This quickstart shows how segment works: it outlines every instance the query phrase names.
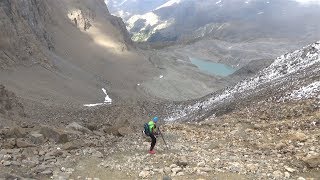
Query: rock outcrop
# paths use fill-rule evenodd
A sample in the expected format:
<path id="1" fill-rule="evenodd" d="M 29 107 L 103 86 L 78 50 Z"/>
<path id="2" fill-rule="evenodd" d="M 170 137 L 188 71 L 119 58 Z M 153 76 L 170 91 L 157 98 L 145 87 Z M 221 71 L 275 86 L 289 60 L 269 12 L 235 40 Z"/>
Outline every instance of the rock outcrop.
<path id="1" fill-rule="evenodd" d="M 2 116 L 6 118 L 11 117 L 17 116 L 20 117 L 24 117 L 26 116 L 23 105 L 20 103 L 18 99 L 14 93 L 7 90 L 6 90 L 4 86 L 0 84 L 0 117 Z"/>

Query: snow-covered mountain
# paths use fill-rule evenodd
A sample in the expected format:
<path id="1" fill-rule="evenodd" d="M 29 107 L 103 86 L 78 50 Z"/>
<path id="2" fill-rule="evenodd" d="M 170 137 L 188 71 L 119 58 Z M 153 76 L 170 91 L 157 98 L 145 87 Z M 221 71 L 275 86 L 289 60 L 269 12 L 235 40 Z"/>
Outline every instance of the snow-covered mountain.
<path id="1" fill-rule="evenodd" d="M 310 98 L 316 98 L 320 103 L 320 41 L 305 47 L 302 49 L 280 56 L 268 67 L 259 72 L 257 75 L 252 78 L 244 80 L 238 83 L 233 87 L 224 90 L 207 96 L 197 101 L 173 106 L 175 110 L 169 113 L 166 120 L 168 121 L 183 120 L 201 120 L 212 115 L 222 113 L 225 111 L 229 111 L 238 106 L 243 107 L 249 103 L 252 104 L 271 101 L 274 102 L 279 102 L 292 101 Z"/>
<path id="2" fill-rule="evenodd" d="M 106 5 L 107 5 L 110 12 L 111 13 L 115 15 L 124 18 L 122 19 L 127 19 L 127 18 L 137 14 L 142 14 L 150 12 L 156 8 L 164 4 L 170 0 L 105 0 Z"/>
<path id="3" fill-rule="evenodd" d="M 161 5 L 154 3 L 150 6 L 149 11 L 141 13 L 132 12 L 125 18 L 128 30 L 133 34 L 133 39 L 137 41 L 174 41 L 178 39 L 199 38 L 207 36 L 213 36 L 220 39 L 231 40 L 235 41 L 239 40 L 265 37 L 276 38 L 289 38 L 294 37 L 305 38 L 307 35 L 310 39 L 319 38 L 320 34 L 320 28 L 317 22 L 320 15 L 319 7 L 320 7 L 319 1 L 283 0 L 282 1 L 276 0 L 172 0 L 168 1 L 162 1 Z M 124 6 L 118 6 L 117 12 Z M 140 9 L 144 9 L 146 5 L 142 5 Z M 109 5 L 112 13 L 114 8 Z M 144 1 L 135 1 L 138 3 Z"/>

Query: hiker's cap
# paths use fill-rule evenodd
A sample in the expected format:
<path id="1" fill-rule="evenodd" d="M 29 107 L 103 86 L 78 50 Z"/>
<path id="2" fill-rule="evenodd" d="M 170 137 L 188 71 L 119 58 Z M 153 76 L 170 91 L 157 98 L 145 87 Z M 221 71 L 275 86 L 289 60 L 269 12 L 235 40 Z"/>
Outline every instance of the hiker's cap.
<path id="1" fill-rule="evenodd" d="M 157 122 L 159 118 L 158 117 L 154 117 L 153 120 L 155 122 Z"/>

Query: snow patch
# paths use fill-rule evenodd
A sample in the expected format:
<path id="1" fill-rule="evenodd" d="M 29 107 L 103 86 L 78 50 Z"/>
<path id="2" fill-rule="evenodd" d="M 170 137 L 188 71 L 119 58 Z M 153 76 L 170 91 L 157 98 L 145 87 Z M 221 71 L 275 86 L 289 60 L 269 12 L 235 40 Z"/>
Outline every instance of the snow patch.
<path id="1" fill-rule="evenodd" d="M 219 4 L 223 1 L 221 0 L 220 0 L 215 3 L 218 4 Z"/>
<path id="2" fill-rule="evenodd" d="M 106 89 L 102 88 L 102 90 L 106 96 L 104 102 L 103 103 L 89 104 L 84 104 L 85 107 L 93 107 L 103 105 L 108 105 L 112 103 L 112 99 L 108 96 Z"/>
<path id="3" fill-rule="evenodd" d="M 171 0 L 169 1 L 164 4 L 160 6 L 155 9 L 156 10 L 166 7 L 169 7 L 175 4 L 178 4 L 182 1 L 180 0 Z"/>
<path id="4" fill-rule="evenodd" d="M 312 83 L 297 90 L 295 90 L 291 93 L 282 99 L 285 100 L 289 99 L 296 100 L 307 99 L 313 97 L 315 97 L 320 98 L 320 81 L 315 81 L 317 82 Z"/>
<path id="5" fill-rule="evenodd" d="M 159 78 L 161 79 L 165 76 L 162 75 L 160 75 Z"/>

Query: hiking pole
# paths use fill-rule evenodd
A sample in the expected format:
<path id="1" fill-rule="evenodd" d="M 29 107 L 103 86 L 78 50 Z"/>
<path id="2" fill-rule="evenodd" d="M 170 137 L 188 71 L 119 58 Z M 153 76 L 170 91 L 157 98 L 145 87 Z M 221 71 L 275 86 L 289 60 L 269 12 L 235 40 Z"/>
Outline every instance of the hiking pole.
<path id="1" fill-rule="evenodd" d="M 159 126 L 158 128 L 159 132 L 166 146 L 167 150 L 169 150 L 169 148 L 163 136 L 162 131 L 161 133 Z"/>

